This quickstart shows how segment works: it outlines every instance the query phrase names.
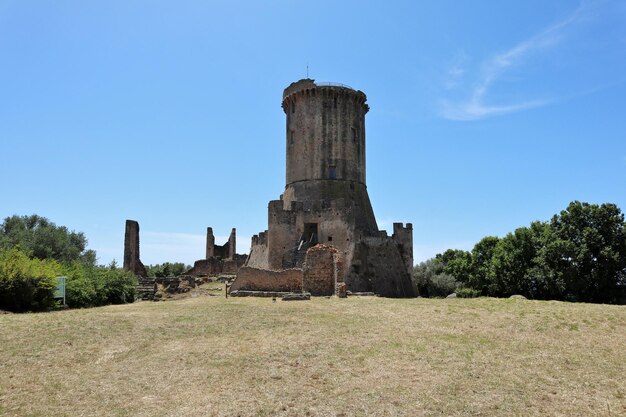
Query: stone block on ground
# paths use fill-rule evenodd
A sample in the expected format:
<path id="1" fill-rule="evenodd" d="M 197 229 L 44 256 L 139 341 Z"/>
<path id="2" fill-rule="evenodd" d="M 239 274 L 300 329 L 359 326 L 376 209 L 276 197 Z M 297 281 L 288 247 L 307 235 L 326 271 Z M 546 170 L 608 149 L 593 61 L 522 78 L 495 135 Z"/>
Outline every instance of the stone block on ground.
<path id="1" fill-rule="evenodd" d="M 311 296 L 311 294 L 307 292 L 302 292 L 304 293 L 291 293 L 283 295 L 282 298 L 283 301 L 295 301 L 306 300 L 310 300 Z"/>
<path id="2" fill-rule="evenodd" d="M 336 293 L 337 297 L 341 298 L 345 298 L 347 297 L 347 293 L 346 284 L 342 282 L 343 283 L 337 283 L 336 288 Z"/>

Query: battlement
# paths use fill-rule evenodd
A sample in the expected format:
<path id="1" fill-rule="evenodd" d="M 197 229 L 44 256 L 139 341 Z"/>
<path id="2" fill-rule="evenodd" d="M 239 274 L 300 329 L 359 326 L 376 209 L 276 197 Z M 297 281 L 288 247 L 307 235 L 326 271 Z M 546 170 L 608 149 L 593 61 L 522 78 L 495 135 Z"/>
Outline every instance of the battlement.
<path id="1" fill-rule="evenodd" d="M 323 82 L 315 83 L 315 79 L 302 79 L 291 84 L 284 90 L 283 95 L 282 107 L 286 114 L 288 110 L 298 97 L 307 96 L 316 96 L 317 94 L 326 95 L 350 97 L 357 103 L 364 107 L 366 113 L 370 109 L 366 103 L 367 99 L 366 95 L 362 91 L 353 89 L 353 88 L 344 84 L 333 82 Z"/>
<path id="2" fill-rule="evenodd" d="M 252 236 L 252 246 L 259 245 L 267 245 L 267 230 L 265 231 L 260 233 Z"/>
<path id="3" fill-rule="evenodd" d="M 412 223 L 407 223 L 405 228 L 403 223 L 393 223 L 393 231 L 392 240 L 397 244 L 403 259 L 407 268 L 407 270 L 411 271 L 413 267 L 413 232 Z"/>
<path id="4" fill-rule="evenodd" d="M 393 224 L 393 234 L 397 234 L 405 232 L 412 231 L 412 223 L 407 223 L 405 228 L 403 224 L 404 223 L 398 222 L 394 223 Z"/>

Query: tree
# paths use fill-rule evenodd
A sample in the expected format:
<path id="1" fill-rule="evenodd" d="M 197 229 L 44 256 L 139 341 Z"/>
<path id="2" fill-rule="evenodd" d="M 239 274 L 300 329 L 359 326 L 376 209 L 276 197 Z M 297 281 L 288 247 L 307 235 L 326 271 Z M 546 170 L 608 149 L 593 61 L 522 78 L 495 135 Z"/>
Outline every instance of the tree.
<path id="1" fill-rule="evenodd" d="M 546 238 L 550 236 L 548 224 L 541 222 L 534 222 L 528 227 L 522 227 L 500 239 L 493 249 L 493 254 L 488 274 L 489 279 L 488 294 L 498 296 L 509 296 L 515 294 L 521 294 L 531 298 L 541 298 L 546 279 L 545 271 L 537 261 L 540 250 L 546 243 Z"/>
<path id="2" fill-rule="evenodd" d="M 489 284 L 489 276 L 492 260 L 496 247 L 500 240 L 498 237 L 491 236 L 487 236 L 477 243 L 474 247 L 471 253 L 471 258 L 469 280 L 467 284 L 468 286 L 477 290 L 482 294 L 488 294 Z"/>
<path id="3" fill-rule="evenodd" d="M 441 260 L 433 258 L 421 263 L 414 267 L 412 279 L 419 295 L 423 297 L 444 297 L 454 292 L 460 287 L 460 283 L 451 275 L 444 273 L 445 265 Z"/>
<path id="4" fill-rule="evenodd" d="M 455 249 L 448 249 L 442 254 L 437 254 L 436 259 L 440 261 L 444 266 L 444 271 L 445 273 L 454 277 L 456 281 L 466 284 L 470 281 L 472 258 L 471 252 Z"/>
<path id="5" fill-rule="evenodd" d="M 183 263 L 174 263 L 166 262 L 162 264 L 150 265 L 146 267 L 148 277 L 164 277 L 179 276 L 192 267 Z"/>
<path id="6" fill-rule="evenodd" d="M 37 215 L 23 216 L 14 215 L 6 218 L 0 226 L 0 249 L 7 249 L 18 247 L 30 257 L 41 259 L 53 259 L 63 263 L 69 263 L 79 260 L 85 264 L 93 266 L 96 262 L 96 255 L 94 250 L 85 250 L 87 241 L 83 233 L 70 231 L 64 226 L 57 226 L 46 218 Z"/>
<path id="7" fill-rule="evenodd" d="M 552 218 L 550 224 L 557 243 L 544 254 L 545 263 L 558 271 L 559 279 L 562 280 L 567 298 L 580 301 L 605 302 L 616 302 L 618 287 L 626 284 L 626 226 L 623 213 L 616 205 L 608 203 L 598 205 L 573 201 L 566 209 Z"/>

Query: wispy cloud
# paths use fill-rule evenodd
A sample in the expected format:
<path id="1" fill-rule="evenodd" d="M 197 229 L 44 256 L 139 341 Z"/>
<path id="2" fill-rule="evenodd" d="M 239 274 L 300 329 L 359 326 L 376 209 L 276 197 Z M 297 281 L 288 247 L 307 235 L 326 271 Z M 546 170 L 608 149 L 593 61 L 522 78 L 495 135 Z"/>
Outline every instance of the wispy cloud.
<path id="1" fill-rule="evenodd" d="M 548 27 L 538 34 L 524 41 L 501 53 L 495 55 L 483 61 L 477 76 L 471 86 L 468 97 L 460 100 L 441 100 L 441 113 L 443 117 L 453 120 L 472 120 L 544 106 L 551 103 L 555 99 L 540 98 L 503 104 L 488 104 L 488 98 L 490 91 L 496 82 L 500 80 L 507 71 L 526 62 L 530 56 L 540 51 L 556 47 L 563 40 L 565 28 L 574 26 L 584 16 L 588 5 L 583 3 L 572 13 L 566 18 Z M 465 69 L 456 64 L 447 71 L 448 77 L 443 86 L 448 90 L 458 85 L 460 77 L 465 73 Z"/>

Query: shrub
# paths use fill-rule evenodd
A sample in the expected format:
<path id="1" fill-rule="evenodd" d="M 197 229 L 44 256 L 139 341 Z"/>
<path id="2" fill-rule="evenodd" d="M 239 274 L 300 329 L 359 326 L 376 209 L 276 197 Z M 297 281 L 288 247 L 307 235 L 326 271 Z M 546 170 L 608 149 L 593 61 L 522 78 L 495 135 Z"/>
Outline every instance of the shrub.
<path id="1" fill-rule="evenodd" d="M 478 290 L 471 288 L 466 288 L 468 287 L 464 288 L 461 288 L 456 291 L 457 296 L 461 298 L 475 298 L 480 296 L 481 292 Z"/>
<path id="2" fill-rule="evenodd" d="M 443 272 L 444 267 L 443 263 L 437 259 L 431 259 L 421 263 L 414 268 L 413 279 L 414 284 L 417 288 L 418 294 L 424 297 L 444 297 L 455 291 L 461 284 L 452 276 Z"/>
<path id="3" fill-rule="evenodd" d="M 50 260 L 31 259 L 17 248 L 0 252 L 0 309 L 17 312 L 45 310 L 53 305 L 56 279 L 60 266 L 56 261 Z"/>
<path id="4" fill-rule="evenodd" d="M 101 279 L 103 286 L 104 294 L 106 299 L 106 303 L 119 304 L 134 302 L 137 283 L 137 280 L 133 273 L 120 269 L 100 269 Z"/>
<path id="5" fill-rule="evenodd" d="M 65 273 L 68 278 L 67 289 L 67 302 L 70 307 L 79 308 L 99 306 L 109 304 L 122 304 L 134 301 L 137 282 L 133 274 L 127 271 L 117 268 L 96 267 L 92 268 L 83 266 L 81 263 L 74 263 L 70 267 L 66 268 Z"/>

